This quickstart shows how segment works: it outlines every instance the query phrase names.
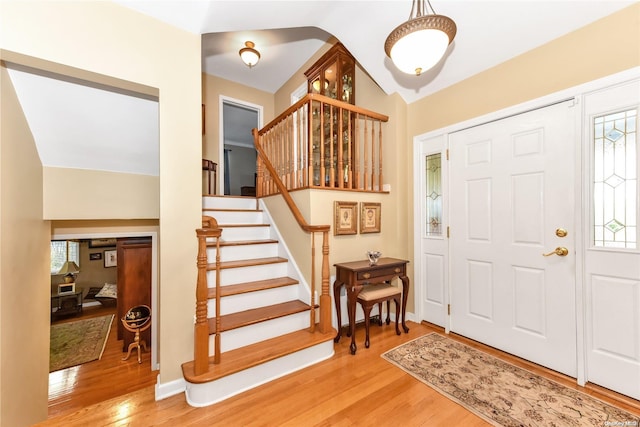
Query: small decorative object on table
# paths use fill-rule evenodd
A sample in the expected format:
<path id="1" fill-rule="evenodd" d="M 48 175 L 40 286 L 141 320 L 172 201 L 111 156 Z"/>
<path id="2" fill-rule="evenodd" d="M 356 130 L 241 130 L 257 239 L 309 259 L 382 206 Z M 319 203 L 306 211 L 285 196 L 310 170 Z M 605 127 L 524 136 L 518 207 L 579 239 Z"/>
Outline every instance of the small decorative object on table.
<path id="1" fill-rule="evenodd" d="M 378 251 L 367 251 L 367 254 L 366 252 L 370 265 L 372 266 L 377 264 L 379 258 L 381 257 L 382 253 Z"/>

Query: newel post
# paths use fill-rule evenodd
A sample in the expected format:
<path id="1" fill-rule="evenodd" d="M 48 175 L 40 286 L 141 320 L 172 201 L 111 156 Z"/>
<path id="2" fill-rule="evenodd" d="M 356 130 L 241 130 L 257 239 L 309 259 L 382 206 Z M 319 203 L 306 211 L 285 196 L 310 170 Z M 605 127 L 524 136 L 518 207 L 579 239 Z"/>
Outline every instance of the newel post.
<path id="1" fill-rule="evenodd" d="M 217 222 L 212 217 L 203 217 L 203 228 L 196 230 L 198 242 L 197 267 L 198 269 L 196 289 L 196 317 L 194 331 L 194 371 L 195 375 L 202 375 L 208 371 L 209 348 L 209 333 L 207 305 L 208 297 L 207 268 L 208 264 L 206 249 L 207 251 L 207 237 L 215 237 L 217 248 L 219 249 L 218 241 L 222 231 L 217 226 Z"/>
<path id="2" fill-rule="evenodd" d="M 322 260 L 322 279 L 321 288 L 322 290 L 320 298 L 320 331 L 323 333 L 327 333 L 332 329 L 331 320 L 331 297 L 329 291 L 329 231 L 323 231 Z"/>

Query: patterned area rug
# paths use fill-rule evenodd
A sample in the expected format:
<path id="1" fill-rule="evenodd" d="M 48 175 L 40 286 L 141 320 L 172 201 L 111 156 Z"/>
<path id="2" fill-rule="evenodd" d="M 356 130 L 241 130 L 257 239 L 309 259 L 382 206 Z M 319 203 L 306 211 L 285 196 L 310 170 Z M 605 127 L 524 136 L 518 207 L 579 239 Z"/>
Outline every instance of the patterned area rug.
<path id="1" fill-rule="evenodd" d="M 640 417 L 606 403 L 581 392 L 574 390 L 503 361 L 483 352 L 435 333 L 431 333 L 388 351 L 382 357 L 495 426 L 619 426 L 640 427 Z"/>
<path id="2" fill-rule="evenodd" d="M 115 315 L 106 315 L 72 322 L 57 324 L 51 326 L 50 340 L 50 367 L 49 372 L 55 371 L 78 365 L 100 359 L 102 355 L 114 316 Z"/>

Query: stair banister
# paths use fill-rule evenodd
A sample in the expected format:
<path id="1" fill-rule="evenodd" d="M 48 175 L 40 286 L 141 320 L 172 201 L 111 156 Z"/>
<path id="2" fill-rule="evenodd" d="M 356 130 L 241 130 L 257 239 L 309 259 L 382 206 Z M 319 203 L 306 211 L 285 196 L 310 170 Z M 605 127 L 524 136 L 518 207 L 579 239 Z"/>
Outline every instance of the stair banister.
<path id="1" fill-rule="evenodd" d="M 328 234 L 330 229 L 330 225 L 309 225 L 306 221 L 295 203 L 286 187 L 281 180 L 266 154 L 260 142 L 260 135 L 258 129 L 253 129 L 254 142 L 258 155 L 267 170 L 271 176 L 275 184 L 300 227 L 305 231 L 313 235 L 317 232 L 323 233 L 322 280 L 322 286 L 320 299 L 319 303 L 320 307 L 320 318 L 319 327 L 321 332 L 325 333 L 331 330 L 331 298 L 329 292 L 329 253 Z M 315 312 L 314 304 L 315 290 L 315 276 L 312 272 L 311 283 L 311 311 Z M 315 321 L 314 314 L 312 314 L 310 328 L 312 332 L 315 327 Z M 312 247 L 312 270 L 314 270 L 315 260 L 315 251 Z M 260 192 L 256 195 L 260 196 Z"/>
<path id="2" fill-rule="evenodd" d="M 207 307 L 208 296 L 207 273 L 208 260 L 207 259 L 207 239 L 214 238 L 216 245 L 216 281 L 215 285 L 216 305 L 216 327 L 215 342 L 214 363 L 220 363 L 220 319 L 219 315 L 220 311 L 220 250 L 219 241 L 222 231 L 218 226 L 217 222 L 213 217 L 202 216 L 202 228 L 196 230 L 198 242 L 197 267 L 198 271 L 196 291 L 196 318 L 194 330 L 194 371 L 195 375 L 202 375 L 208 371 L 209 349 L 209 331 Z"/>

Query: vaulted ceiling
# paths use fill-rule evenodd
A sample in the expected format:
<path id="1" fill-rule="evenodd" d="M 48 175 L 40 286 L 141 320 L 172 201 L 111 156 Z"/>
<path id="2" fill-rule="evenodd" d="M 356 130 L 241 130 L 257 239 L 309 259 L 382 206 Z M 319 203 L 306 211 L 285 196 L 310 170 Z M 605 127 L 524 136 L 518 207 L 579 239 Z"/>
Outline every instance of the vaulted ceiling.
<path id="1" fill-rule="evenodd" d="M 148 0 L 116 0 L 117 3 L 193 33 L 202 35 L 202 70 L 208 73 L 271 93 L 275 92 L 333 35 L 346 46 L 361 66 L 387 94 L 398 93 L 409 104 L 636 2 L 617 0 L 523 0 L 501 1 L 473 0 L 435 0 L 431 2 L 437 13 L 449 16 L 456 22 L 459 31 L 444 58 L 437 66 L 418 77 L 400 73 L 384 53 L 383 45 L 388 34 L 410 16 L 411 0 L 373 1 L 349 0 L 318 1 L 226 0 Z M 45 165 L 157 175 L 158 141 L 157 105 L 156 101 L 91 87 L 72 87 L 75 83 L 31 73 L 26 70 L 10 69 L 10 74 Z M 262 56 L 258 65 L 250 69 L 241 62 L 238 53 L 246 40 L 254 41 Z"/>

